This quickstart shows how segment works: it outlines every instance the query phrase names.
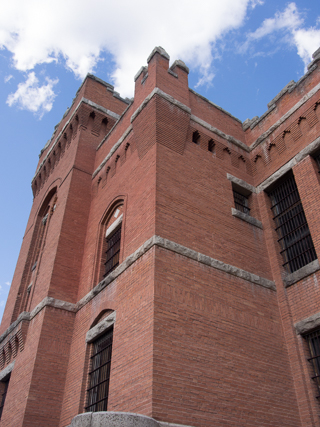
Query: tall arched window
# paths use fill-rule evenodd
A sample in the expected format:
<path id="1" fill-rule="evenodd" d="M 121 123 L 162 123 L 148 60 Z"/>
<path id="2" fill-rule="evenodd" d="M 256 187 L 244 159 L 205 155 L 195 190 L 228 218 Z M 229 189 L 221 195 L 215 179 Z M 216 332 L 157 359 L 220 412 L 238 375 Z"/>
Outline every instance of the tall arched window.
<path id="1" fill-rule="evenodd" d="M 28 301 L 31 288 L 35 284 L 35 280 L 37 276 L 37 272 L 39 268 L 39 263 L 44 245 L 50 219 L 55 207 L 56 199 L 56 186 L 47 195 L 40 209 L 36 218 L 31 242 L 27 258 L 22 277 L 18 295 L 16 301 L 12 319 L 12 323 L 18 317 L 21 312 L 27 310 Z"/>
<path id="2" fill-rule="evenodd" d="M 123 217 L 123 201 L 119 201 L 116 205 L 114 205 L 106 216 L 102 224 L 102 243 L 100 247 L 101 249 L 100 263 L 98 279 L 100 281 L 115 269 L 120 264 L 121 248 L 122 223 Z"/>

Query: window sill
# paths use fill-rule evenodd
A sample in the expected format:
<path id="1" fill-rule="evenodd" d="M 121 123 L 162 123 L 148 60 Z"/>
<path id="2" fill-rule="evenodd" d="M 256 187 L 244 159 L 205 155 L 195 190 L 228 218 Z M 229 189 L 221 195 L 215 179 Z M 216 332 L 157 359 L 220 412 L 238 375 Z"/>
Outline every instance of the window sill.
<path id="1" fill-rule="evenodd" d="M 286 288 L 292 285 L 308 276 L 312 274 L 320 269 L 320 267 L 318 259 L 315 260 L 296 271 L 294 273 L 288 274 L 283 278 L 283 281 Z"/>
<path id="2" fill-rule="evenodd" d="M 258 220 L 257 219 L 238 210 L 234 208 L 231 208 L 232 215 L 248 223 L 261 229 L 263 229 L 262 223 Z"/>
<path id="3" fill-rule="evenodd" d="M 318 312 L 309 317 L 298 322 L 294 325 L 296 330 L 296 333 L 301 335 L 306 334 L 320 327 L 320 312 Z"/>

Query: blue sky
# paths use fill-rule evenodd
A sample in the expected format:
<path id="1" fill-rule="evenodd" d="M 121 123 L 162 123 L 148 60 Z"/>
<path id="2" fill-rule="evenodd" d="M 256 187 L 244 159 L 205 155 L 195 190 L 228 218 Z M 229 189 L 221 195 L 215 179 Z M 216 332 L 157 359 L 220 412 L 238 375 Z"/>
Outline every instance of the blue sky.
<path id="1" fill-rule="evenodd" d="M 133 77 L 146 60 L 154 46 L 161 46 L 169 53 L 171 60 L 182 59 L 190 67 L 189 86 L 243 121 L 266 112 L 268 102 L 291 80 L 297 81 L 304 73 L 313 53 L 320 45 L 320 0 L 302 0 L 291 2 L 267 0 L 160 0 L 120 0 L 116 2 L 108 0 L 57 0 L 53 1 L 37 0 L 0 0 L 0 106 L 1 150 L 0 163 L 2 207 L 0 211 L 1 236 L 0 255 L 0 318 L 3 311 L 32 203 L 31 180 L 35 171 L 40 150 L 51 137 L 55 125 L 59 122 L 86 74 L 90 72 L 112 84 L 122 97 L 133 97 Z"/>

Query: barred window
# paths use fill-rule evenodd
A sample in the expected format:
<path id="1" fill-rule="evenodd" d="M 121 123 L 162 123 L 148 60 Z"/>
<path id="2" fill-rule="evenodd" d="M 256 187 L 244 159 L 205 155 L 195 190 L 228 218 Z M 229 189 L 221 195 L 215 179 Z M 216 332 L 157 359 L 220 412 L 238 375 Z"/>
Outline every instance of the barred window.
<path id="1" fill-rule="evenodd" d="M 320 396 L 320 330 L 317 330 L 305 336 L 306 339 L 308 343 L 310 354 L 311 357 L 307 360 L 312 364 L 314 375 L 312 378 L 314 380 L 318 390 L 317 396 L 316 396 L 319 400 Z"/>
<path id="2" fill-rule="evenodd" d="M 105 276 L 115 269 L 119 264 L 120 247 L 121 239 L 121 222 L 120 225 L 106 238 L 107 248 L 106 253 L 105 272 Z"/>
<path id="3" fill-rule="evenodd" d="M 110 370 L 111 366 L 112 346 L 113 336 L 113 329 L 110 329 L 107 333 L 95 341 L 93 343 L 93 350 L 91 358 L 91 369 L 89 373 L 89 387 L 87 390 L 87 402 L 86 411 L 89 412 L 106 411 L 107 407 L 109 390 Z"/>
<path id="4" fill-rule="evenodd" d="M 236 209 L 248 215 L 250 215 L 249 201 L 248 196 L 246 196 L 240 193 L 233 189 L 234 200 L 235 206 Z"/>
<path id="5" fill-rule="evenodd" d="M 271 208 L 273 213 L 276 226 L 276 230 L 279 237 L 278 241 L 281 247 L 281 254 L 284 261 L 283 265 L 287 272 L 291 273 L 297 270 L 311 262 L 317 258 L 313 243 L 305 215 L 296 184 L 292 173 L 291 173 L 269 193 L 272 204 Z"/>
<path id="6" fill-rule="evenodd" d="M 0 406 L 0 419 L 1 419 L 4 406 L 7 393 L 10 377 L 5 380 L 2 380 L 0 383 L 1 403 Z"/>

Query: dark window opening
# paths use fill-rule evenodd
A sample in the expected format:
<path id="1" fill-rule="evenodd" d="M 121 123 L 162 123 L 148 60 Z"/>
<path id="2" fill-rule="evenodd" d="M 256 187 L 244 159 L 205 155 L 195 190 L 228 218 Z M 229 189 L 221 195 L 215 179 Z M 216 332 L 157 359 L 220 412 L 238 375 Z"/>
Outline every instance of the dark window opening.
<path id="1" fill-rule="evenodd" d="M 214 152 L 214 148 L 215 144 L 213 140 L 211 138 L 208 143 L 208 151 L 210 152 Z"/>
<path id="2" fill-rule="evenodd" d="M 192 143 L 193 141 L 196 145 L 197 144 L 199 143 L 200 135 L 198 131 L 194 131 L 196 132 L 193 132 L 192 139 Z"/>
<path id="3" fill-rule="evenodd" d="M 249 201 L 248 197 L 234 190 L 233 191 L 235 207 L 238 210 L 248 215 L 250 215 Z"/>
<path id="4" fill-rule="evenodd" d="M 312 378 L 315 383 L 317 387 L 318 391 L 316 398 L 319 399 L 320 397 L 320 330 L 317 330 L 305 336 L 305 337 L 307 341 L 311 357 L 307 359 L 311 364 L 313 368 L 314 376 L 312 376 Z"/>
<path id="5" fill-rule="evenodd" d="M 106 254 L 105 271 L 104 276 L 105 276 L 115 269 L 119 264 L 120 247 L 121 237 L 121 223 L 120 226 L 115 229 L 106 239 L 107 247 Z"/>
<path id="6" fill-rule="evenodd" d="M 106 411 L 108 401 L 110 374 L 112 350 L 113 330 L 112 329 L 93 343 L 93 352 L 91 358 L 91 365 L 89 375 L 89 387 L 87 390 L 87 405 L 84 409 L 88 412 Z"/>
<path id="7" fill-rule="evenodd" d="M 269 194 L 272 204 L 271 208 L 273 213 L 277 233 L 279 237 L 278 241 L 281 247 L 281 254 L 284 261 L 283 265 L 287 272 L 291 273 L 299 269 L 308 264 L 317 258 L 313 243 L 303 208 L 293 174 L 291 174 L 283 181 Z"/>
<path id="8" fill-rule="evenodd" d="M 3 381 L 0 382 L 1 397 L 0 412 L 0 419 L 1 419 L 4 406 L 7 393 L 10 377 L 7 380 Z"/>

